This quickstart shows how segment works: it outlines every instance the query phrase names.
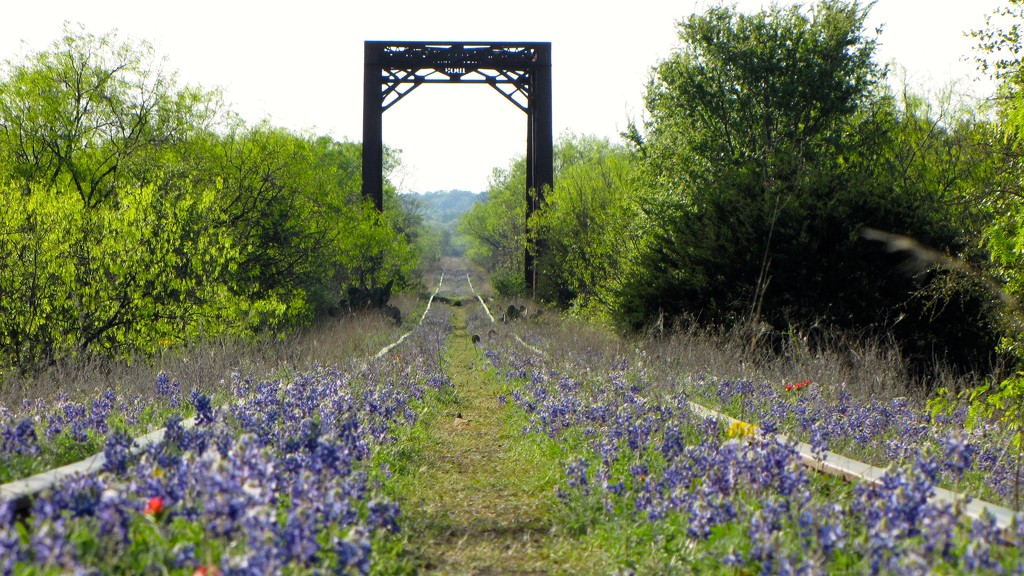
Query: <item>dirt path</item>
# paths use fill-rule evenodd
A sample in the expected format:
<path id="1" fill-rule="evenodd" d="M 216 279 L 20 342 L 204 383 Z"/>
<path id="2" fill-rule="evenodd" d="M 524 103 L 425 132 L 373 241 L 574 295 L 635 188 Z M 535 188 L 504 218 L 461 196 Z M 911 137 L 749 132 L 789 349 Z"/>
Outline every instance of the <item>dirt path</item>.
<path id="1" fill-rule="evenodd" d="M 496 399 L 498 383 L 494 376 L 480 368 L 484 361 L 483 352 L 474 346 L 466 329 L 466 310 L 462 307 L 453 307 L 455 332 L 448 343 L 448 372 L 459 398 L 421 419 L 425 434 L 418 460 L 420 465 L 407 492 L 408 500 L 401 503 L 404 520 L 403 532 L 409 535 L 406 549 L 413 557 L 413 563 L 419 570 L 448 574 L 522 574 L 551 573 L 553 564 L 548 511 L 553 499 L 550 465 L 546 470 L 536 450 L 509 421 L 508 409 L 499 405 Z"/>

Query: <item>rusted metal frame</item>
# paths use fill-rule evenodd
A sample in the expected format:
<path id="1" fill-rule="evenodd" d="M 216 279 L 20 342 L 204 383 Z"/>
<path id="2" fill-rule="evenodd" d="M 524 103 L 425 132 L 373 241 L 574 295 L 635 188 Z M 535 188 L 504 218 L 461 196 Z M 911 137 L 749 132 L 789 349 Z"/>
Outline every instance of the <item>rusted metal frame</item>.
<path id="1" fill-rule="evenodd" d="M 527 190 L 527 240 L 525 268 L 526 281 L 535 297 L 538 286 L 538 271 L 536 267 L 536 257 L 545 251 L 546 247 L 543 238 L 532 238 L 530 216 L 543 205 L 545 188 L 553 187 L 553 135 L 552 112 L 551 47 L 549 43 L 537 45 L 530 70 L 531 78 L 528 115 Z"/>
<path id="2" fill-rule="evenodd" d="M 372 198 L 378 210 L 382 209 L 383 173 L 382 113 L 422 83 L 487 83 L 527 114 L 527 170 L 526 211 L 528 232 L 530 227 L 529 218 L 543 203 L 544 189 L 553 185 L 553 145 L 551 99 L 551 45 L 545 42 L 500 43 L 474 42 L 388 42 L 366 41 L 365 46 L 364 91 L 363 195 Z M 544 250 L 542 242 L 529 239 L 524 257 L 526 282 L 535 295 L 537 290 L 536 255 Z M 395 85 L 410 83 L 412 88 L 404 90 Z M 514 90 L 503 90 L 504 85 L 516 86 Z M 395 96 L 389 103 L 384 100 Z"/>
<path id="3" fill-rule="evenodd" d="M 382 69 L 382 87 L 387 91 L 392 84 L 453 83 L 477 83 L 526 85 L 522 78 L 528 78 L 528 70 L 509 68 L 476 68 L 467 70 L 456 75 L 431 66 L 422 68 L 394 68 Z M 474 73 L 480 77 L 473 77 Z"/>
<path id="4" fill-rule="evenodd" d="M 524 112 L 529 113 L 530 87 L 530 78 L 528 72 L 497 70 L 499 76 L 495 78 L 489 83 L 493 88 L 504 96 L 513 104 L 519 108 Z M 515 86 L 515 91 L 507 92 L 499 87 L 509 85 Z M 526 99 L 526 104 L 516 100 L 515 95 L 519 94 Z M 519 72 L 518 76 L 512 77 L 513 72 Z M 498 80 L 500 76 L 506 80 Z"/>
<path id="5" fill-rule="evenodd" d="M 389 63 L 425 67 L 425 65 L 446 64 L 471 68 L 528 67 L 533 63 L 536 48 L 528 43 L 402 43 L 401 47 L 392 45 L 384 49 L 383 56 Z"/>
<path id="6" fill-rule="evenodd" d="M 516 99 L 514 95 L 519 94 L 528 101 L 529 97 L 529 86 L 528 75 L 525 71 L 493 69 L 469 69 L 463 76 L 453 78 L 443 71 L 432 68 L 422 69 L 382 69 L 382 112 L 387 110 L 420 85 L 428 83 L 486 83 L 494 88 L 520 109 L 527 113 L 527 105 Z M 502 90 L 500 86 L 511 85 L 516 89 L 509 91 Z M 479 74 L 480 78 L 466 78 L 472 74 Z M 442 78 L 432 77 L 438 74 L 445 76 Z M 399 88 L 405 85 L 405 89 Z"/>
<path id="7" fill-rule="evenodd" d="M 383 80 L 381 96 L 381 112 L 385 111 L 392 106 L 417 87 L 424 82 L 413 70 L 381 70 L 384 75 Z M 406 86 L 406 90 L 401 90 L 399 86 Z M 388 97 L 396 95 L 392 100 L 388 101 Z M 405 72 L 405 76 L 399 76 L 400 72 Z M 414 79 L 408 80 L 409 76 Z"/>
<path id="8" fill-rule="evenodd" d="M 383 171 L 382 108 L 383 100 L 381 88 L 381 72 L 384 47 L 378 43 L 367 42 L 364 46 L 363 118 L 363 137 L 361 151 L 362 156 L 361 161 L 362 192 L 364 197 L 371 199 L 378 213 L 383 210 Z"/>

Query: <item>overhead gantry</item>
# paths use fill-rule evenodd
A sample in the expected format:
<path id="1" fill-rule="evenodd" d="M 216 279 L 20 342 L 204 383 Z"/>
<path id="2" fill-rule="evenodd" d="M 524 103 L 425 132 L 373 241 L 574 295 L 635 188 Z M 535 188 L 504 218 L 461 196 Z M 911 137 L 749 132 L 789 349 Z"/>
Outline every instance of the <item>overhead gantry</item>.
<path id="1" fill-rule="evenodd" d="M 365 46 L 362 182 L 364 196 L 371 198 L 379 211 L 383 207 L 383 161 L 382 114 L 420 85 L 435 83 L 473 83 L 490 85 L 527 114 L 526 189 L 526 217 L 528 232 L 530 217 L 542 202 L 544 189 L 553 185 L 553 150 L 551 80 L 551 44 L 545 42 L 406 42 L 366 41 Z M 528 233 L 525 260 L 526 284 L 535 291 L 537 282 L 536 259 L 538 248 Z"/>

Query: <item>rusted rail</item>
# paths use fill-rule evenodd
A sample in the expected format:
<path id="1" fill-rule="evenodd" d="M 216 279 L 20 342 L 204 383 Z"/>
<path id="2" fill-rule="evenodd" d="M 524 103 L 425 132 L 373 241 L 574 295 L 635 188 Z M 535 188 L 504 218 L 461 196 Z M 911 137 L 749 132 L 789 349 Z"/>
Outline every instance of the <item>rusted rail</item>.
<path id="1" fill-rule="evenodd" d="M 82 460 L 25 478 L 0 485 L 0 501 L 10 502 L 16 515 L 24 515 L 31 505 L 32 498 L 38 493 L 54 487 L 71 476 L 81 474 L 92 474 L 101 470 L 105 462 L 105 457 L 103 453 L 99 453 Z M 133 454 L 137 454 L 149 446 L 161 442 L 166 432 L 165 427 L 154 431 L 134 439 L 134 443 L 131 450 Z M 181 422 L 182 428 L 192 428 L 195 424 L 195 417 Z"/>
<path id="2" fill-rule="evenodd" d="M 877 485 L 881 485 L 883 477 L 889 470 L 855 460 L 833 452 L 825 451 L 823 459 L 815 458 L 811 445 L 801 442 L 794 442 L 801 464 L 813 470 L 855 481 L 866 482 Z M 972 499 L 967 503 L 967 495 L 936 487 L 929 502 L 956 506 L 960 506 L 968 517 L 977 519 L 989 514 L 994 517 L 997 525 L 1003 529 L 1010 528 L 1014 522 L 1014 511 L 982 500 Z M 761 434 L 759 429 L 739 420 L 692 402 L 688 402 L 691 409 L 699 415 L 724 421 L 730 424 L 738 423 L 752 427 L 755 433 Z M 776 438 L 780 443 L 787 443 L 791 440 L 785 435 L 777 433 Z"/>

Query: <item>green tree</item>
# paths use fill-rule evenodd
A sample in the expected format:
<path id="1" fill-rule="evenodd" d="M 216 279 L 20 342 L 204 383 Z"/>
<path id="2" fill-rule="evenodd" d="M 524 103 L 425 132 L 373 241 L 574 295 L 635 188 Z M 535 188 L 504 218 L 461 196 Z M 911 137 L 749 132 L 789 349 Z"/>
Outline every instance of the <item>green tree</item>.
<path id="1" fill-rule="evenodd" d="M 156 168 L 160 152 L 211 126 L 219 117 L 219 103 L 216 94 L 193 89 L 178 89 L 174 77 L 163 72 L 154 58 L 152 49 L 147 43 L 121 43 L 113 33 L 99 37 L 66 26 L 64 37 L 47 50 L 31 54 L 23 62 L 6 62 L 6 72 L 0 86 L 0 152 L 6 156 L 4 163 L 25 183 L 65 184 L 74 189 L 89 209 L 106 202 L 121 183 L 142 183 Z"/>
<path id="2" fill-rule="evenodd" d="M 856 4 L 825 2 L 807 14 L 799 7 L 775 7 L 749 16 L 724 7 L 689 17 L 678 25 L 682 48 L 658 65 L 646 99 L 650 117 L 643 133 L 632 127 L 630 136 L 642 161 L 648 184 L 644 205 L 658 236 L 647 255 L 647 270 L 675 285 L 670 291 L 653 278 L 639 278 L 632 290 L 643 290 L 633 302 L 623 299 L 623 318 L 636 326 L 662 311 L 675 314 L 687 300 L 690 308 L 709 307 L 718 318 L 741 311 L 755 316 L 770 277 L 769 263 L 780 233 L 798 234 L 810 194 L 834 195 L 835 189 L 823 188 L 822 169 L 843 144 L 843 128 L 876 86 L 880 73 L 871 60 L 875 42 L 860 31 L 867 13 Z"/>
<path id="3" fill-rule="evenodd" d="M 504 294 L 523 293 L 527 289 L 523 277 L 526 240 L 525 191 L 525 158 L 518 158 L 506 168 L 495 168 L 492 173 L 485 201 L 475 203 L 461 218 L 458 229 L 468 240 L 467 256 L 490 272 L 495 289 Z"/>
<path id="4" fill-rule="evenodd" d="M 641 206 L 651 237 L 618 295 L 615 314 L 624 324 L 639 328 L 660 316 L 694 315 L 711 322 L 750 322 L 755 336 L 768 327 L 782 329 L 822 321 L 845 327 L 926 331 L 907 349 L 956 348 L 929 329 L 932 313 L 924 303 L 906 304 L 935 273 L 911 277 L 900 266 L 904 258 L 862 238 L 864 228 L 874 228 L 911 236 L 947 252 L 960 250 L 965 243 L 946 202 L 950 191 L 964 185 L 965 177 L 936 167 L 956 149 L 949 129 L 935 124 L 915 98 L 896 99 L 881 83 L 885 72 L 872 61 L 876 41 L 863 31 L 868 8 L 856 3 L 826 0 L 808 8 L 775 6 L 747 16 L 729 8 L 714 8 L 680 22 L 681 47 L 657 66 L 646 96 L 649 120 L 627 133 L 640 162 L 643 186 Z M 977 314 L 960 314 L 957 328 L 978 325 Z"/>
<path id="5" fill-rule="evenodd" d="M 623 147 L 595 137 L 568 135 L 561 138 L 556 146 L 555 160 L 557 177 L 554 187 L 545 198 L 545 204 L 536 215 L 535 231 L 547 248 L 540 258 L 541 278 L 540 296 L 564 307 L 570 306 L 600 316 L 611 310 L 613 297 L 624 275 L 626 264 L 642 243 L 643 234 L 639 224 L 639 211 L 631 196 L 635 167 L 629 152 Z"/>
<path id="6" fill-rule="evenodd" d="M 986 28 L 971 32 L 977 43 L 977 60 L 980 70 L 991 75 L 998 85 L 993 107 L 995 121 L 989 125 L 984 140 L 989 156 L 994 159 L 991 171 L 986 179 L 980 181 L 971 200 L 983 208 L 989 222 L 985 230 L 986 247 L 991 251 L 995 278 L 1013 299 L 1019 299 L 1024 293 L 1024 189 L 1021 183 L 1021 163 L 1024 157 L 1024 69 L 1021 65 L 1020 54 L 1023 46 L 1020 28 L 1024 22 L 1024 1 L 1008 0 L 1007 4 L 988 17 Z M 1024 358 L 1024 334 L 1013 314 L 1006 320 L 1009 330 L 1003 346 L 1014 352 L 1018 358 Z"/>
<path id="7" fill-rule="evenodd" d="M 70 31 L 49 49 L 5 65 L 0 82 L 0 285 L 0 363 L 27 371 L 57 357 L 86 354 L 120 357 L 156 351 L 159 342 L 184 342 L 226 334 L 247 337 L 290 329 L 336 307 L 349 284 L 410 284 L 415 265 L 419 221 L 396 201 L 393 185 L 386 188 L 384 213 L 377 214 L 360 195 L 360 144 L 295 133 L 263 123 L 249 127 L 221 109 L 215 93 L 175 87 L 174 78 L 155 65 L 148 44 L 119 43 L 113 33 L 101 37 Z M 388 166 L 393 170 L 400 158 L 388 150 Z"/>
<path id="8" fill-rule="evenodd" d="M 153 185 L 119 190 L 119 207 L 87 208 L 75 192 L 37 186 L 26 196 L 10 185 L 0 193 L 0 317 L 0 350 L 6 364 L 25 370 L 57 357 L 84 354 L 119 356 L 155 351 L 162 340 L 177 341 L 226 333 L 251 334 L 252 327 L 246 316 L 253 306 L 236 298 L 226 289 L 225 276 L 235 251 L 230 238 L 210 220 L 215 205 L 213 191 L 197 194 L 179 184 L 164 186 Z M 90 242 L 67 241 L 90 237 Z"/>

